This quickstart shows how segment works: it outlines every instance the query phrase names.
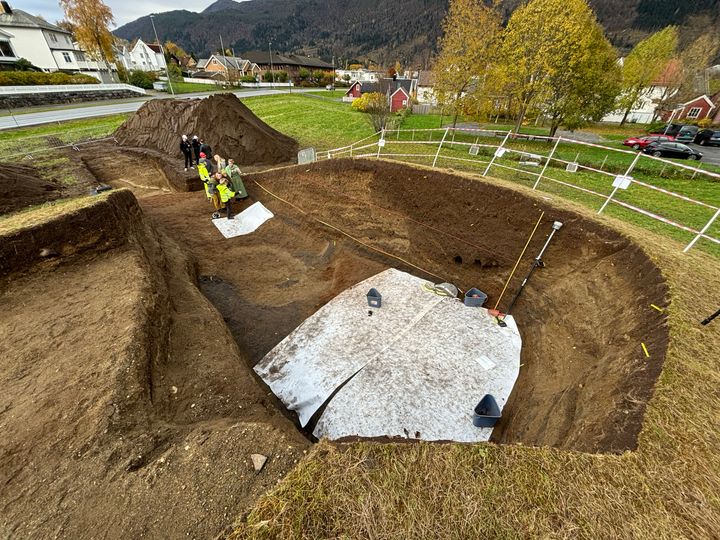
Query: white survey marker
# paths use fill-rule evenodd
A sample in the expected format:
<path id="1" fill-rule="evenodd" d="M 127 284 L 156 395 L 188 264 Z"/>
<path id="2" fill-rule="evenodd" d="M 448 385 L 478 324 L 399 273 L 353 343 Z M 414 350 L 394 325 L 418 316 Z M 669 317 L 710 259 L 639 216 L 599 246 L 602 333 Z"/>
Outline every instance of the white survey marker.
<path id="1" fill-rule="evenodd" d="M 225 238 L 230 238 L 251 233 L 258 229 L 263 223 L 274 216 L 262 203 L 256 202 L 241 213 L 236 215 L 230 221 L 224 217 L 212 220 L 215 225 Z"/>
<path id="2" fill-rule="evenodd" d="M 315 436 L 336 439 L 350 436 L 367 437 L 406 437 L 426 440 L 487 441 L 493 429 L 473 426 L 473 410 L 485 394 L 492 394 L 502 410 L 519 375 L 521 338 L 514 319 L 508 315 L 505 328 L 500 327 L 486 309 L 466 306 L 458 299 L 439 296 L 423 288 L 426 281 L 401 271 L 389 269 L 344 291 L 310 317 L 263 358 L 254 369 L 289 409 L 296 412 L 303 427 L 324 406 L 313 432 Z M 369 308 L 365 295 L 374 287 L 382 296 L 381 308 Z"/>

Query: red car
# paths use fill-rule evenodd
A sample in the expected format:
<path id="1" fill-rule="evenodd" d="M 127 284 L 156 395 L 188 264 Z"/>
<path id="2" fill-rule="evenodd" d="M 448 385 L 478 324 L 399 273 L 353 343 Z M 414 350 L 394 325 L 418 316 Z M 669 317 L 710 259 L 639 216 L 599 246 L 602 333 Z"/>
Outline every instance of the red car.
<path id="1" fill-rule="evenodd" d="M 660 143 L 663 142 L 670 142 L 674 141 L 674 137 L 667 135 L 650 135 L 648 136 L 637 137 L 633 137 L 626 139 L 623 143 L 623 145 L 631 147 L 636 150 L 643 149 L 652 143 L 656 142 Z"/>

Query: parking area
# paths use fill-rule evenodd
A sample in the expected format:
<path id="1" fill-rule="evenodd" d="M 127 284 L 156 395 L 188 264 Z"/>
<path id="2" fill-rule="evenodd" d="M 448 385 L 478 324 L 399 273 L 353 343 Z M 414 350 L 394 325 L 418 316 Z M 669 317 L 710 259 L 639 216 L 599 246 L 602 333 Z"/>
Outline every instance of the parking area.
<path id="1" fill-rule="evenodd" d="M 702 146 L 695 144 L 689 144 L 689 146 L 703 154 L 702 162 L 714 165 L 720 165 L 720 147 L 712 146 Z"/>

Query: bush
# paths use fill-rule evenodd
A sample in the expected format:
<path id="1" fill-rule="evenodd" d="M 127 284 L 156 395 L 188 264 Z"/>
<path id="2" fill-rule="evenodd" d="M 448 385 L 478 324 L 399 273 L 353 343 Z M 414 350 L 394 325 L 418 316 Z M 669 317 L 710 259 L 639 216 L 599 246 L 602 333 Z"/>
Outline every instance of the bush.
<path id="1" fill-rule="evenodd" d="M 19 86 L 42 85 L 90 84 L 98 84 L 101 82 L 94 77 L 82 74 L 71 74 L 60 72 L 47 73 L 26 71 L 0 71 L 0 86 Z"/>
<path id="2" fill-rule="evenodd" d="M 253 75 L 246 75 L 240 78 L 240 82 L 247 83 L 255 83 L 256 81 L 256 77 Z"/>
<path id="3" fill-rule="evenodd" d="M 153 82 L 158 79 L 155 75 L 150 73 L 139 70 L 135 70 L 130 73 L 129 78 L 129 82 L 131 85 L 139 87 L 145 89 L 153 89 Z"/>
<path id="4" fill-rule="evenodd" d="M 704 118 L 706 119 L 702 119 L 697 122 L 697 126 L 704 129 L 704 128 L 708 128 L 710 127 L 712 123 L 712 119 L 710 118 Z"/>
<path id="5" fill-rule="evenodd" d="M 167 67 L 168 72 L 170 80 L 174 82 L 183 82 L 183 75 L 180 66 L 173 62 L 171 62 Z"/>
<path id="6" fill-rule="evenodd" d="M 288 80 L 288 73 L 285 71 L 280 71 L 275 73 L 275 78 L 276 82 L 286 83 Z"/>

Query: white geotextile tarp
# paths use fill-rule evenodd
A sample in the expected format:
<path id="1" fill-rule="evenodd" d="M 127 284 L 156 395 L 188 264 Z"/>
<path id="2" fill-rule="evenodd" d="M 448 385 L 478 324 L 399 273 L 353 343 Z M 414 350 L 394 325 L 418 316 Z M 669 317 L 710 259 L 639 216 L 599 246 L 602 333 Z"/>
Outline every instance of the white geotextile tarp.
<path id="1" fill-rule="evenodd" d="M 263 223 L 274 216 L 262 203 L 257 202 L 246 209 L 229 220 L 224 217 L 212 220 L 215 225 L 225 238 L 230 238 L 251 233 L 258 229 Z"/>
<path id="2" fill-rule="evenodd" d="M 519 373 L 521 339 L 513 317 L 506 317 L 507 328 L 500 328 L 484 308 L 468 308 L 459 300 L 436 295 L 423 289 L 424 280 L 394 269 L 389 269 L 344 291 L 303 323 L 260 361 L 254 369 L 290 410 L 296 411 L 303 427 L 335 391 L 318 421 L 314 431 L 315 436 L 336 439 L 348 436 L 372 437 L 395 436 L 432 440 L 481 441 L 489 439 L 492 429 L 475 427 L 472 422 L 473 409 L 485 394 L 493 394 L 502 410 Z M 369 308 L 365 295 L 373 286 L 382 294 L 382 308 Z"/>

